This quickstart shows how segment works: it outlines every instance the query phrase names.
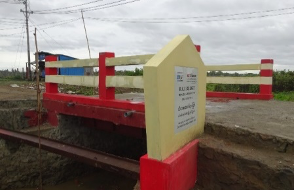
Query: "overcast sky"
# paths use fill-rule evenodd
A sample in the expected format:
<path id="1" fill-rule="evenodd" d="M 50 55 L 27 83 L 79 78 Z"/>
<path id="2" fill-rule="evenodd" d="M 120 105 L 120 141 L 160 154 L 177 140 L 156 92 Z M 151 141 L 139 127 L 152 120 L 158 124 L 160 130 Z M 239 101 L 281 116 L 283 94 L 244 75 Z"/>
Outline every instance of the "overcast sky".
<path id="1" fill-rule="evenodd" d="M 107 0 L 96 1 L 92 0 L 83 1 L 73 0 L 30 0 L 29 7 L 34 13 L 30 15 L 30 51 L 35 52 L 33 31 L 34 27 L 39 28 L 37 33 L 39 50 L 68 55 L 81 59 L 89 57 L 83 24 L 80 12 L 70 10 L 84 9 L 84 14 L 92 58 L 98 57 L 99 52 L 108 51 L 115 52 L 117 56 L 156 53 L 175 36 L 179 34 L 186 34 L 190 35 L 195 44 L 201 44 L 201 56 L 205 64 L 259 63 L 261 58 L 274 58 L 275 64 L 274 68 L 278 70 L 287 69 L 294 70 L 294 0 L 248 0 L 244 1 L 230 0 Z M 18 0 L 0 0 L 0 69 L 24 67 L 27 60 L 26 39 L 24 24 L 24 15 L 19 10 L 24 8 L 24 4 L 12 4 Z M 32 52 L 30 60 L 35 60 Z M 52 12 L 43 10 L 57 9 Z M 75 5 L 87 4 L 81 7 Z"/>

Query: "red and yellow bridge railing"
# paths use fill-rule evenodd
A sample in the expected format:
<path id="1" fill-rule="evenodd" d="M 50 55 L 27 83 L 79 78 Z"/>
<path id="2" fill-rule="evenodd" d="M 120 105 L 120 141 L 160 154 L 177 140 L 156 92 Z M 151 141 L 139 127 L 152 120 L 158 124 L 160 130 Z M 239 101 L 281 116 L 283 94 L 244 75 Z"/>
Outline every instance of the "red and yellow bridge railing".
<path id="1" fill-rule="evenodd" d="M 249 93 L 227 92 L 206 92 L 207 97 L 221 97 L 225 98 L 246 99 L 252 99 L 269 100 L 273 98 L 272 90 L 273 74 L 273 59 L 261 59 L 261 63 L 251 64 L 246 64 L 224 65 L 206 65 L 207 71 L 237 71 L 254 70 L 258 70 L 260 75 L 251 77 L 243 76 L 245 77 L 223 77 L 225 76 L 217 77 L 207 77 L 207 83 L 222 84 L 248 84 L 259 85 L 259 93 Z"/>
<path id="2" fill-rule="evenodd" d="M 184 190 L 191 189 L 195 184 L 197 176 L 197 148 L 198 142 L 197 138 L 204 130 L 205 115 L 206 69 L 197 50 L 201 47 L 194 45 L 190 37 L 186 35 L 176 37 L 158 52 L 154 55 L 144 55 L 117 57 L 111 52 L 100 53 L 99 58 L 91 59 L 64 61 L 57 61 L 55 57 L 46 56 L 46 91 L 43 95 L 43 105 L 48 111 L 49 120 L 57 122 L 56 114 L 64 114 L 96 119 L 110 122 L 120 125 L 136 128 L 146 129 L 147 153 L 140 158 L 140 181 L 142 190 L 167 190 L 171 189 Z M 79 85 L 99 88 L 99 97 L 96 97 L 58 93 L 58 84 Z M 115 99 L 115 87 L 136 88 L 144 89 L 144 102 Z M 57 75 L 57 69 L 66 67 L 99 67 L 99 76 L 67 76 Z M 144 76 L 115 76 L 115 66 L 143 65 Z"/>
<path id="3" fill-rule="evenodd" d="M 262 60 L 260 64 L 205 66 L 200 56 L 200 46 L 195 46 L 189 36 L 181 35 L 176 37 L 157 53 L 153 55 L 142 55 L 117 57 L 111 52 L 104 52 L 99 54 L 99 58 L 67 61 L 59 61 L 53 56 L 46 56 L 46 91 L 43 95 L 43 105 L 48 111 L 48 120 L 53 124 L 58 125 L 58 119 L 56 115 L 60 113 L 110 122 L 116 125 L 128 126 L 134 129 L 146 129 L 147 153 L 140 158 L 140 181 L 142 190 L 168 190 L 172 189 L 187 190 L 193 187 L 197 178 L 197 148 L 198 142 L 197 137 L 202 134 L 204 130 L 206 97 L 215 97 L 261 99 L 272 99 L 272 72 L 273 60 Z M 260 94 L 213 92 L 206 92 L 206 83 L 241 84 L 260 84 Z M 78 85 L 92 87 L 98 87 L 99 93 L 98 97 L 58 93 L 58 84 Z M 115 99 L 115 87 L 144 89 L 144 101 L 135 101 Z M 58 68 L 79 67 L 99 67 L 99 76 L 73 76 L 57 75 Z M 260 76 L 256 77 L 206 77 L 208 71 L 235 71 L 260 69 Z M 115 66 L 143 65 L 143 76 L 115 76 Z"/>

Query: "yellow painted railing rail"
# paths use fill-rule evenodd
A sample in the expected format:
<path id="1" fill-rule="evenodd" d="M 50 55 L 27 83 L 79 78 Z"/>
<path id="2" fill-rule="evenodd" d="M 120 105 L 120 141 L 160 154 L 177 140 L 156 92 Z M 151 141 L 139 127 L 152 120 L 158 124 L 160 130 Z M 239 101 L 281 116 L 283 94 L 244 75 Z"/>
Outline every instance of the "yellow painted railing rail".
<path id="1" fill-rule="evenodd" d="M 207 72 L 208 71 L 232 71 L 249 70 L 259 70 L 261 69 L 261 65 L 260 63 L 258 64 L 242 64 L 226 65 L 206 65 Z"/>
<path id="2" fill-rule="evenodd" d="M 129 88 L 133 88 L 144 89 L 144 83 L 143 76 L 107 76 L 106 79 L 106 86 L 109 87 L 118 87 Z"/>
<path id="3" fill-rule="evenodd" d="M 76 60 L 60 61 L 46 62 L 45 65 L 46 68 L 68 68 L 85 67 L 98 67 L 98 58 L 93 58 L 91 59 L 80 59 Z"/>
<path id="4" fill-rule="evenodd" d="M 133 65 L 143 65 L 147 63 L 154 55 L 155 54 L 150 54 L 146 55 L 142 55 L 128 56 L 122 57 L 106 58 L 106 66 L 116 66 Z"/>
<path id="5" fill-rule="evenodd" d="M 46 75 L 45 82 L 48 83 L 54 83 L 63 84 L 74 85 L 83 86 L 94 87 L 98 87 L 99 82 L 98 81 L 98 76 L 76 76 L 58 75 L 48 75 L 47 77 Z"/>
<path id="6" fill-rule="evenodd" d="M 271 85 L 272 83 L 272 77 L 262 77 L 256 76 L 258 77 L 207 77 L 206 83 L 224 84 L 266 84 Z"/>

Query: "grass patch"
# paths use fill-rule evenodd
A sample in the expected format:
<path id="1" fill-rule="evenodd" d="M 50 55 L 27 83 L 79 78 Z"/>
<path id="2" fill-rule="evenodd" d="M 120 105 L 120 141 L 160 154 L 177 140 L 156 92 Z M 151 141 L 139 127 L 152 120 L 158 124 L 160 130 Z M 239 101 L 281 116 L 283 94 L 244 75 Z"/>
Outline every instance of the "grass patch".
<path id="1" fill-rule="evenodd" d="M 62 93 L 68 93 L 70 92 L 76 94 L 88 96 L 92 96 L 97 95 L 97 90 L 98 92 L 97 88 L 82 86 L 71 85 L 59 84 L 58 86 Z"/>
<path id="2" fill-rule="evenodd" d="M 22 85 L 32 83 L 32 81 L 27 81 L 22 79 L 20 80 L 16 79 L 4 78 L 0 78 L 0 85 L 6 85 L 15 84 Z"/>
<path id="3" fill-rule="evenodd" d="M 294 101 L 294 91 L 289 91 L 291 92 L 278 92 L 274 93 L 274 98 L 275 100 L 286 101 Z"/>
<path id="4" fill-rule="evenodd" d="M 206 87 L 207 91 L 225 92 L 232 92 L 249 93 L 258 93 L 259 91 L 259 85 L 240 84 L 212 84 L 208 83 Z"/>

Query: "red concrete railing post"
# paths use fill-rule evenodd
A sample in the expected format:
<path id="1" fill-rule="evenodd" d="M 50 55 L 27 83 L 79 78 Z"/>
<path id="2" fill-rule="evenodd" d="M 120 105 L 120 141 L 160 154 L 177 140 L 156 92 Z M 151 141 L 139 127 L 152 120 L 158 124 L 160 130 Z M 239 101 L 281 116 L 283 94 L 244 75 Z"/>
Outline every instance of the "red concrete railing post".
<path id="1" fill-rule="evenodd" d="M 274 63 L 273 59 L 262 59 L 261 62 L 261 64 L 260 77 L 272 77 L 273 75 L 273 61 Z M 260 94 L 265 95 L 271 95 L 272 97 L 272 84 L 260 84 Z"/>
<path id="2" fill-rule="evenodd" d="M 53 111 L 54 110 L 47 109 L 48 118 L 47 116 L 47 118 L 49 123 L 53 126 L 58 126 L 58 121 L 57 112 Z M 46 93 L 58 93 L 58 84 L 56 83 L 45 83 L 46 89 Z M 46 68 L 45 66 L 45 74 L 46 76 L 51 75 L 57 75 L 57 68 Z M 45 59 L 46 62 L 58 61 L 58 57 L 56 56 L 46 56 Z"/>
<path id="3" fill-rule="evenodd" d="M 47 83 L 45 84 L 46 88 L 46 93 L 58 93 L 58 84 L 56 83 Z M 45 68 L 45 75 L 57 75 L 57 68 Z M 58 60 L 57 56 L 46 56 L 45 59 L 46 63 L 47 62 L 57 61 Z"/>
<path id="4" fill-rule="evenodd" d="M 114 76 L 115 74 L 115 70 L 114 66 L 111 66 L 107 67 L 106 64 L 106 58 L 110 58 L 115 57 L 115 54 L 111 52 L 101 52 L 103 53 L 99 53 L 99 98 L 102 99 L 115 99 L 115 88 L 113 87 L 106 87 L 106 77 L 109 76 Z"/>
<path id="5" fill-rule="evenodd" d="M 195 45 L 196 50 L 200 53 L 201 51 L 201 46 L 199 45 Z"/>

